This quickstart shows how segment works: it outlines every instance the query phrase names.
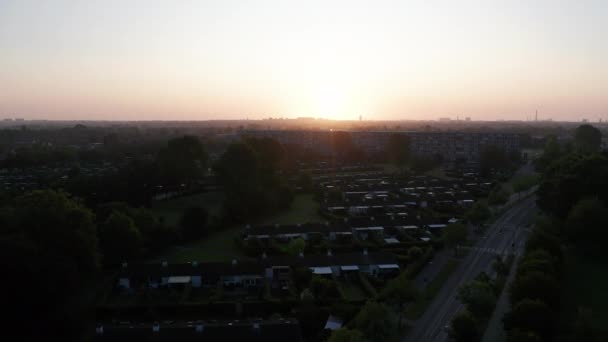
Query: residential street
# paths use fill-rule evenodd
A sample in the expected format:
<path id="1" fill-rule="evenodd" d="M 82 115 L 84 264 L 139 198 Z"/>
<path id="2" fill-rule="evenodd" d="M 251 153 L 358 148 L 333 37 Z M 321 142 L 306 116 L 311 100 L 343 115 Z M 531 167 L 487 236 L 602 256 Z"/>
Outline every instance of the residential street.
<path id="1" fill-rule="evenodd" d="M 427 341 L 448 341 L 448 336 L 446 327 L 452 318 L 463 306 L 457 298 L 458 288 L 463 284 L 473 279 L 482 271 L 491 274 L 492 270 L 492 264 L 495 254 L 505 254 L 512 251 L 516 253 L 520 252 L 527 234 L 525 226 L 529 224 L 536 210 L 535 197 L 532 196 L 513 206 L 497 219 L 495 223 L 488 228 L 486 235 L 480 238 L 447 281 L 428 307 L 426 311 L 420 319 L 416 321 L 409 334 L 404 337 L 404 341 L 420 342 Z"/>

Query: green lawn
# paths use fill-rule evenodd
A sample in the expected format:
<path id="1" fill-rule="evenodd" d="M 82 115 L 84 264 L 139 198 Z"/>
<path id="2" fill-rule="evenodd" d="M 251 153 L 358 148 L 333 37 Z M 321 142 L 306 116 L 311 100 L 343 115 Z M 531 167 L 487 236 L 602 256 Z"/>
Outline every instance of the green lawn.
<path id="1" fill-rule="evenodd" d="M 606 270 L 608 266 L 608 261 L 600 261 L 596 258 L 579 256 L 572 251 L 566 252 L 566 262 L 562 293 L 562 300 L 563 312 L 562 319 L 565 325 L 574 321 L 579 308 L 590 309 L 591 313 L 593 327 L 608 333 L 608 290 L 608 274 Z"/>
<path id="2" fill-rule="evenodd" d="M 293 224 L 311 222 L 324 222 L 326 220 L 318 214 L 319 205 L 313 198 L 313 194 L 297 194 L 295 197 L 291 207 L 288 211 L 275 215 L 263 220 L 261 224 Z"/>
<path id="3" fill-rule="evenodd" d="M 176 263 L 181 262 L 188 262 L 194 260 L 204 262 L 210 261 L 221 262 L 228 262 L 235 258 L 241 259 L 245 258 L 242 252 L 235 244 L 233 240 L 243 232 L 243 225 L 236 225 L 215 233 L 206 238 L 186 245 L 173 247 L 164 256 L 151 260 L 158 263 L 161 259 Z M 279 223 L 280 224 L 294 224 L 299 223 L 324 221 L 324 219 L 317 214 L 318 204 L 313 199 L 312 195 L 306 194 L 299 194 L 295 198 L 291 208 L 287 211 L 262 221 L 262 223 L 269 224 Z M 171 207 L 176 212 L 180 204 L 187 207 L 191 202 L 183 198 L 166 201 L 164 211 Z M 191 196 L 189 198 L 195 197 L 200 199 L 199 195 Z"/>
<path id="4" fill-rule="evenodd" d="M 427 175 L 433 177 L 440 178 L 438 179 L 451 180 L 455 178 L 450 177 L 445 174 L 445 169 L 444 171 L 443 167 L 437 167 L 433 169 L 424 173 Z"/>
<path id="5" fill-rule="evenodd" d="M 168 262 L 175 263 L 189 262 L 194 260 L 204 262 L 230 262 L 233 258 L 243 259 L 243 255 L 241 251 L 234 243 L 234 238 L 238 236 L 243 231 L 243 227 L 239 225 L 231 227 L 219 232 L 217 232 L 206 238 L 192 243 L 181 246 L 177 246 L 170 249 L 166 255 L 152 261 L 157 262 L 161 260 L 167 260 Z"/>
<path id="6" fill-rule="evenodd" d="M 157 201 L 152 204 L 152 210 L 159 216 L 164 218 L 165 222 L 169 225 L 177 225 L 181 216 L 185 209 L 196 206 L 205 208 L 208 212 L 210 216 L 215 216 L 219 215 L 221 208 L 221 204 L 223 200 L 223 194 L 220 192 L 206 192 L 192 195 Z"/>

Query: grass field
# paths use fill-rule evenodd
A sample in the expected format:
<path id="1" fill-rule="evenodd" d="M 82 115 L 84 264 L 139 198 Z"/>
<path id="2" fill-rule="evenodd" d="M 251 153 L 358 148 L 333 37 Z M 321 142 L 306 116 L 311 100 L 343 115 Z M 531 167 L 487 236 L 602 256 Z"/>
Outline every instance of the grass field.
<path id="1" fill-rule="evenodd" d="M 228 262 L 235 258 L 242 259 L 245 257 L 234 243 L 234 239 L 240 235 L 243 231 L 243 225 L 237 225 L 219 231 L 204 239 L 188 244 L 181 246 L 177 246 L 171 249 L 163 256 L 151 261 L 156 262 L 163 260 L 176 263 L 178 262 L 203 261 Z M 313 199 L 312 195 L 306 194 L 299 194 L 295 198 L 290 209 L 285 212 L 261 221 L 260 223 L 271 224 L 290 224 L 310 222 L 318 222 L 324 219 L 317 214 L 318 204 Z M 176 213 L 191 205 L 195 200 L 200 202 L 203 198 L 198 195 L 181 198 L 168 201 L 162 209 L 156 212 Z M 203 199 L 209 200 L 210 196 Z M 222 202 L 215 203 L 219 206 Z"/>
<path id="2" fill-rule="evenodd" d="M 319 205 L 313 198 L 313 194 L 297 194 L 295 197 L 291 207 L 288 211 L 275 215 L 263 220 L 261 224 L 293 224 L 311 222 L 321 222 L 326 220 L 318 214 Z"/>
<path id="3" fill-rule="evenodd" d="M 438 179 L 451 180 L 455 178 L 450 177 L 445 174 L 445 170 L 441 167 L 437 167 L 429 171 L 425 172 L 425 176 L 426 175 L 433 177 L 440 178 Z"/>
<path id="4" fill-rule="evenodd" d="M 595 258 L 579 256 L 572 251 L 568 251 L 566 255 L 566 261 L 565 274 L 563 282 L 562 297 L 562 304 L 563 310 L 562 320 L 565 324 L 573 322 L 575 320 L 578 308 L 591 309 L 593 327 L 602 331 L 608 332 L 608 290 L 608 274 L 606 271 L 608 265 L 608 261 L 599 261 Z"/>
<path id="5" fill-rule="evenodd" d="M 167 260 L 168 262 L 175 263 L 189 262 L 194 260 L 204 262 L 228 262 L 235 258 L 243 259 L 244 257 L 240 249 L 234 244 L 234 240 L 243 230 L 243 226 L 233 226 L 222 231 L 214 233 L 210 236 L 204 239 L 188 244 L 171 248 L 163 257 L 157 258 L 153 261 Z"/>
<path id="6" fill-rule="evenodd" d="M 152 204 L 152 209 L 158 216 L 163 217 L 166 223 L 174 226 L 178 224 L 179 220 L 185 209 L 192 207 L 202 207 L 206 209 L 211 217 L 219 215 L 221 208 L 221 204 L 223 200 L 223 194 L 220 192 L 206 192 L 192 195 L 174 198 L 166 200 L 157 201 Z"/>

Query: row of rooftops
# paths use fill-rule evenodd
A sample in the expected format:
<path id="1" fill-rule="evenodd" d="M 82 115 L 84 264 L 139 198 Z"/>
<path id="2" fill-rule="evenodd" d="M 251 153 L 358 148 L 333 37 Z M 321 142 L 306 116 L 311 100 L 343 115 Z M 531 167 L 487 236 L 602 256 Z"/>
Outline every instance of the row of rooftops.
<path id="1" fill-rule="evenodd" d="M 404 215 L 385 215 L 376 217 L 372 216 L 346 218 L 334 220 L 332 222 L 283 225 L 276 224 L 274 225 L 257 225 L 255 226 L 245 225 L 245 236 L 270 235 L 293 234 L 316 234 L 327 235 L 331 233 L 349 233 L 354 229 L 371 227 L 394 228 L 400 228 L 404 226 L 411 226 L 424 227 L 433 224 L 449 224 L 458 222 L 457 218 L 453 217 L 444 221 L 440 220 L 425 219 L 418 216 L 415 217 L 406 213 L 401 213 Z"/>
<path id="2" fill-rule="evenodd" d="M 354 253 L 334 254 L 330 251 L 324 254 L 290 256 L 286 255 L 276 256 L 262 256 L 256 261 L 240 261 L 234 260 L 230 263 L 208 262 L 175 263 L 133 264 L 123 263 L 120 273 L 120 277 L 133 277 L 137 278 L 171 276 L 194 276 L 204 274 L 209 277 L 237 275 L 263 275 L 265 269 L 275 267 L 304 267 L 313 268 L 318 267 L 347 266 L 354 265 L 358 266 L 375 265 L 393 265 L 397 264 L 395 256 L 387 252 L 377 252 L 369 253 L 365 249 L 362 253 Z"/>
<path id="3" fill-rule="evenodd" d="M 208 321 L 199 321 L 177 322 L 169 321 L 148 323 L 135 323 L 127 322 L 115 324 L 109 324 L 97 323 L 94 340 L 101 341 L 115 341 L 119 342 L 146 341 L 202 341 L 209 342 L 250 341 L 255 342 L 260 341 L 284 341 L 297 342 L 302 340 L 300 326 L 296 319 L 290 318 L 286 319 L 262 320 Z"/>
<path id="4" fill-rule="evenodd" d="M 383 208 L 392 209 L 423 206 L 432 204 L 451 203 L 453 204 L 466 203 L 474 200 L 473 196 L 466 194 L 459 196 L 453 196 L 441 194 L 437 195 L 417 197 L 412 195 L 408 196 L 401 196 L 397 199 L 392 198 L 384 200 L 382 199 L 367 199 L 359 198 L 336 201 L 337 200 L 324 202 L 323 206 L 328 208 L 341 209 L 345 209 L 354 207 L 369 208 Z"/>

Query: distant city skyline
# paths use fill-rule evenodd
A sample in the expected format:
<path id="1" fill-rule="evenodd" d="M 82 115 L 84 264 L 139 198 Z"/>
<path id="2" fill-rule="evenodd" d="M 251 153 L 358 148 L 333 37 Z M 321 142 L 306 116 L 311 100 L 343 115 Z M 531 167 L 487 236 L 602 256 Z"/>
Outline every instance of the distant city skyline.
<path id="1" fill-rule="evenodd" d="M 534 120 L 536 109 L 540 120 L 597 121 L 608 117 L 608 1 L 436 1 L 431 4 L 427 1 L 211 1 L 56 1 L 4 0 L 0 2 L 0 117 L 71 120 L 197 120 L 320 117 L 331 119 L 368 120 L 437 120 L 442 117 L 478 120 Z"/>

